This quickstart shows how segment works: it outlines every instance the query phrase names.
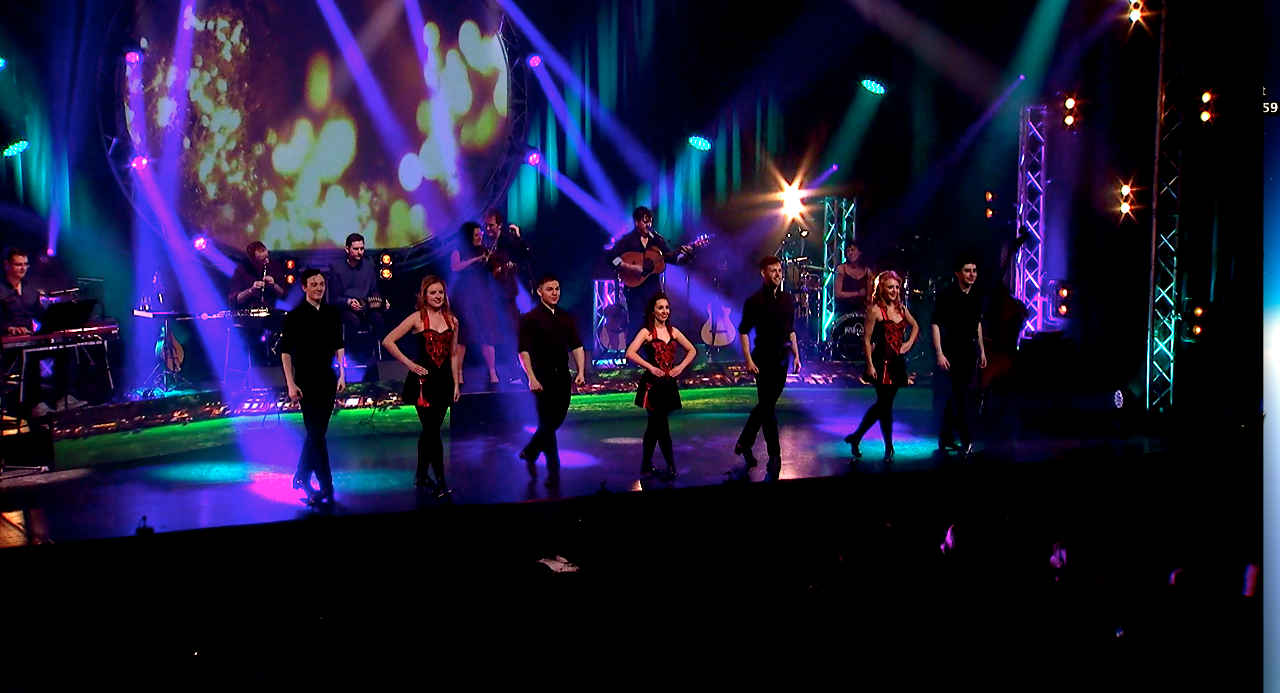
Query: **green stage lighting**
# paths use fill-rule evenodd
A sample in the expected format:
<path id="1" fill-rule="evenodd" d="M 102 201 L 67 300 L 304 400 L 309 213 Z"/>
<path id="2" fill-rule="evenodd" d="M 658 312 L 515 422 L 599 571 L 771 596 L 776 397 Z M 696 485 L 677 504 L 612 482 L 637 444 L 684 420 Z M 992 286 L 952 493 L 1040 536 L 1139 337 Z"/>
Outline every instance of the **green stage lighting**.
<path id="1" fill-rule="evenodd" d="M 863 88 L 872 93 L 878 95 L 883 95 L 886 90 L 884 86 L 878 82 L 872 79 L 864 79 L 860 82 Z"/>
<path id="2" fill-rule="evenodd" d="M 27 149 L 29 145 L 28 141 L 24 140 L 15 142 L 4 149 L 3 154 L 4 157 L 10 157 L 18 155 Z"/>
<path id="3" fill-rule="evenodd" d="M 695 135 L 688 138 L 688 143 L 694 148 L 700 151 L 710 151 L 712 147 L 711 141 L 704 137 Z"/>

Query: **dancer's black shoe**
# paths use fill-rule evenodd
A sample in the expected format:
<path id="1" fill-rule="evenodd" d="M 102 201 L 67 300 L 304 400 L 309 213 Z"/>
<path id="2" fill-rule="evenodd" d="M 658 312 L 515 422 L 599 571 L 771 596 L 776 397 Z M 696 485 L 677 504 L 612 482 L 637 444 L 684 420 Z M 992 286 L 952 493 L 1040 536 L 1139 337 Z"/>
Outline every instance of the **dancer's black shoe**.
<path id="1" fill-rule="evenodd" d="M 851 453 L 854 458 L 861 458 L 862 454 L 860 450 L 860 438 L 855 432 L 854 434 L 850 434 L 844 438 L 844 442 L 848 443 L 851 447 Z"/>
<path id="2" fill-rule="evenodd" d="M 734 454 L 742 456 L 746 463 L 746 467 L 751 468 L 757 466 L 758 462 L 754 456 L 750 447 L 745 446 L 740 442 L 736 444 L 735 443 Z"/>

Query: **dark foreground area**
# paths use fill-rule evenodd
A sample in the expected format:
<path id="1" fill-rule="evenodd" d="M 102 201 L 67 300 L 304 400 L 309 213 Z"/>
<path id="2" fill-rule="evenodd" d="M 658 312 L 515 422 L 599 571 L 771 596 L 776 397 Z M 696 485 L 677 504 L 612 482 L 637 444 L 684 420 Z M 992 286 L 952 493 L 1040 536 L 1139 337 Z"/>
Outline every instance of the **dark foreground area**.
<path id="1" fill-rule="evenodd" d="M 634 675 L 676 679 L 688 669 L 731 680 L 777 669 L 793 677 L 839 674 L 843 683 L 889 678 L 907 690 L 921 677 L 984 681 L 997 688 L 1145 688 L 1165 682 L 1178 689 L 1193 676 L 1212 675 L 1215 689 L 1258 678 L 1262 595 L 1241 596 L 1245 566 L 1261 562 L 1256 430 L 1186 441 L 1179 454 L 1117 455 L 1105 446 L 1079 452 L 1069 460 L 887 475 L 860 473 L 839 477 L 629 493 L 489 506 L 444 506 L 404 513 L 312 517 L 302 521 L 15 548 L 3 552 L 9 650 L 5 689 L 47 689 L 75 679 L 169 689 L 379 686 L 378 681 L 488 680 L 502 675 L 596 687 Z M 562 573 L 538 560 L 559 556 L 574 565 Z"/>

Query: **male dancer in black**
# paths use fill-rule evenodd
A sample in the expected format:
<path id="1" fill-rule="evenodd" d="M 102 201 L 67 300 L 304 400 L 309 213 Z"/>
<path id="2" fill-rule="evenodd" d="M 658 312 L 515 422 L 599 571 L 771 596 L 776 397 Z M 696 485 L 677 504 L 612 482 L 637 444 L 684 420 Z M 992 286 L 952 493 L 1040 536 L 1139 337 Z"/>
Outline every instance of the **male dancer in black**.
<path id="1" fill-rule="evenodd" d="M 640 263 L 625 262 L 621 256 L 625 253 L 635 252 L 643 254 L 650 248 L 656 248 L 663 256 L 666 263 L 681 264 L 692 250 L 690 246 L 683 246 L 672 252 L 664 238 L 652 232 L 653 212 L 646 207 L 640 206 L 633 211 L 634 229 L 619 239 L 611 249 L 612 263 L 615 267 L 645 274 L 643 282 L 637 287 L 625 289 L 629 327 L 628 334 L 636 334 L 644 325 L 644 313 L 651 298 L 663 289 L 661 275 L 653 273 L 653 261 L 648 259 Z"/>
<path id="2" fill-rule="evenodd" d="M 537 292 L 540 302 L 530 311 L 520 316 L 518 335 L 518 354 L 528 379 L 529 389 L 534 393 L 538 418 L 538 428 L 518 457 L 525 460 L 530 476 L 537 477 L 536 460 L 540 454 L 545 454 L 548 474 L 545 486 L 554 487 L 559 484 L 560 468 L 556 432 L 565 419 L 571 398 L 570 378 L 565 351 L 572 352 L 577 370 L 574 384 L 580 387 L 585 384 L 584 370 L 585 360 L 583 345 L 575 320 L 569 313 L 557 307 L 561 292 L 559 280 L 553 276 L 544 276 L 538 281 Z"/>
<path id="3" fill-rule="evenodd" d="M 982 299 L 973 287 L 977 277 L 977 263 L 968 257 L 960 257 L 955 264 L 956 282 L 938 295 L 934 311 L 931 331 L 938 367 L 947 376 L 935 378 L 935 388 L 947 388 L 947 397 L 939 432 L 939 450 L 960 449 L 966 457 L 973 453 L 972 438 L 968 423 L 966 401 L 967 391 L 975 373 L 975 366 L 985 368 L 987 364 L 981 324 L 983 313 Z M 955 446 L 953 432 L 960 435 L 960 447 Z"/>
<path id="4" fill-rule="evenodd" d="M 782 268 L 780 258 L 767 256 L 760 261 L 760 272 L 764 280 L 763 287 L 747 299 L 743 309 L 743 316 L 738 328 L 748 370 L 756 376 L 758 403 L 751 413 L 734 449 L 734 454 L 743 456 L 749 468 L 757 464 L 751 450 L 758 432 L 763 429 L 769 459 L 767 469 L 774 476 L 779 472 L 781 464 L 779 439 L 775 406 L 785 386 L 787 371 L 785 360 L 789 350 L 791 355 L 793 372 L 799 374 L 801 363 L 794 327 L 794 303 L 790 294 L 781 290 Z M 750 349 L 749 334 L 753 328 L 756 332 L 755 349 Z"/>
<path id="5" fill-rule="evenodd" d="M 303 272 L 301 277 L 306 299 L 286 315 L 280 352 L 290 400 L 300 403 L 306 435 L 293 483 L 294 488 L 304 488 L 309 506 L 332 500 L 334 491 L 325 436 L 333 410 L 336 394 L 345 391 L 344 350 L 342 323 L 337 309 L 324 301 L 326 286 L 324 277 L 320 270 L 312 268 Z M 311 487 L 310 478 L 313 471 L 321 485 L 318 493 Z"/>

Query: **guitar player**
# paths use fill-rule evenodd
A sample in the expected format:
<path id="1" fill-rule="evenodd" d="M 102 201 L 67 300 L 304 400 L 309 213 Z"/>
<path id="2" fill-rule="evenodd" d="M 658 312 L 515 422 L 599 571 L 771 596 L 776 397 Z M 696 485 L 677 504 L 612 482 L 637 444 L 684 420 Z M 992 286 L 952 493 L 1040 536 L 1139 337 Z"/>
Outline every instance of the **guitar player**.
<path id="1" fill-rule="evenodd" d="M 646 275 L 639 286 L 627 288 L 625 292 L 628 318 L 628 334 L 636 334 L 642 326 L 645 307 L 652 296 L 663 290 L 661 274 L 654 272 L 653 261 L 646 258 L 643 263 L 625 262 L 622 256 L 627 253 L 637 253 L 644 254 L 652 248 L 657 249 L 667 263 L 681 264 L 692 250 L 691 246 L 682 246 L 673 252 L 663 237 L 653 233 L 653 211 L 640 205 L 633 212 L 634 229 L 616 242 L 611 251 L 611 263 L 615 268 L 628 270 Z"/>

